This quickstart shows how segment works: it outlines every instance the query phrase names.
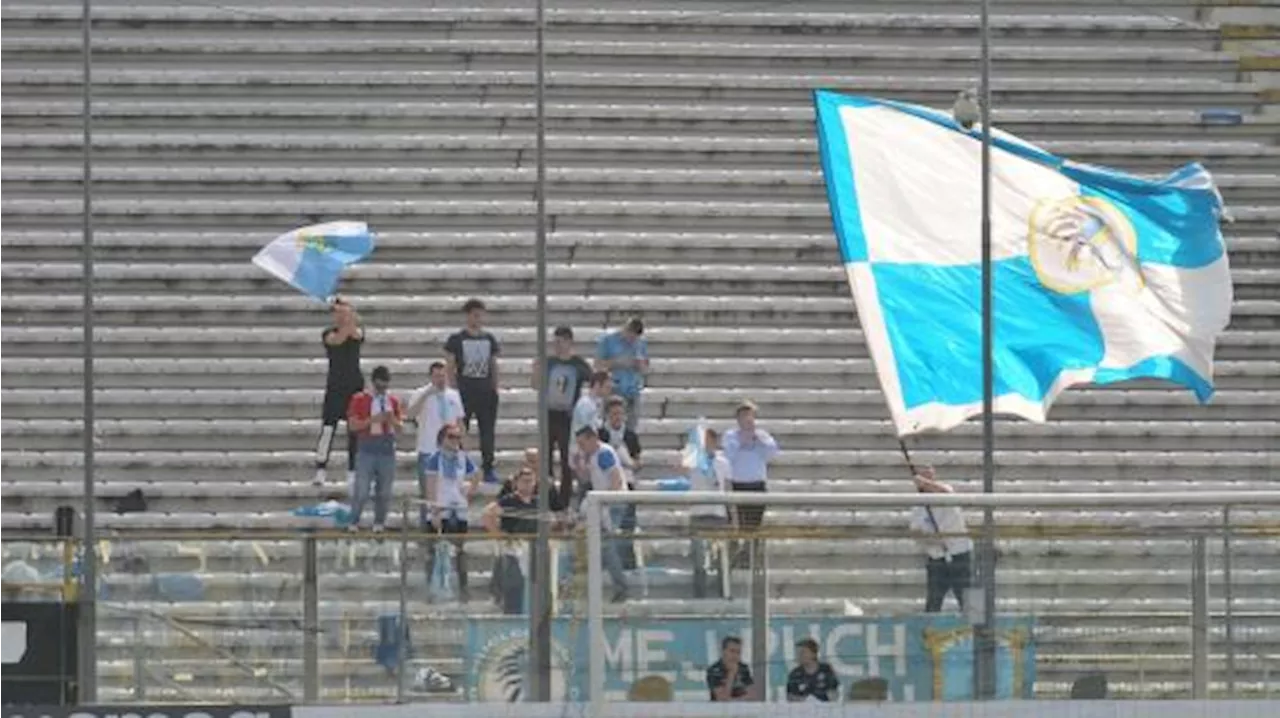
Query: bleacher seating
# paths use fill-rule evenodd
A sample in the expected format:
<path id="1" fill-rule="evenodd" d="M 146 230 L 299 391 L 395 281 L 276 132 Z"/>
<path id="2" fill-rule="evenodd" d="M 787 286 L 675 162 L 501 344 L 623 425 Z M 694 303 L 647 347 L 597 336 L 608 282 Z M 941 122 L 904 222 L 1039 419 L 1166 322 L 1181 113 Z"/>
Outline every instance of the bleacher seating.
<path id="1" fill-rule="evenodd" d="M 316 217 L 366 219 L 381 233 L 377 254 L 344 282 L 369 328 L 364 365 L 388 364 L 401 391 L 421 383 L 465 297 L 484 296 L 504 347 L 499 465 L 510 468 L 537 434 L 529 375 L 534 346 L 532 9 L 527 1 L 273 0 L 250 7 L 166 0 L 96 0 L 94 92 L 97 474 L 107 555 L 99 640 L 103 700 L 135 698 L 140 679 L 153 700 L 279 699 L 300 685 L 300 541 L 244 538 L 236 533 L 296 526 L 287 511 L 320 495 L 309 483 L 324 367 L 318 336 L 326 314 L 247 261 L 268 237 Z M 549 1 L 549 319 L 574 325 L 582 346 L 635 311 L 645 314 L 654 362 L 641 428 L 651 466 L 671 464 L 680 432 L 702 415 L 727 425 L 735 402 L 752 395 L 784 449 L 771 478 L 775 491 L 907 491 L 902 466 L 837 258 L 816 160 L 808 91 L 824 87 L 945 106 L 976 77 L 977 18 L 969 5 L 928 0 L 754 2 L 750 0 Z M 993 33 L 995 118 L 1003 128 L 1078 160 L 1156 174 L 1195 159 L 1213 170 L 1236 222 L 1227 229 L 1237 304 L 1217 357 L 1218 394 L 1203 408 L 1186 393 L 1149 383 L 1068 392 L 1045 425 L 999 424 L 1000 491 L 1138 491 L 1273 488 L 1280 473 L 1280 115 L 1273 80 L 1233 29 L 1237 10 L 1180 2 L 1012 0 L 998 4 Z M 6 531 L 48 529 L 54 508 L 80 496 L 80 6 L 71 0 L 5 0 L 3 262 L 3 524 Z M 1185 695 L 1189 565 L 1185 539 L 1002 540 L 1001 608 L 1039 616 L 1039 693 L 1060 697 L 1083 672 L 1107 671 L 1112 695 Z M 775 612 L 916 611 L 924 573 L 910 543 L 882 538 L 840 544 L 778 538 L 770 544 Z M 392 696 L 393 685 L 369 654 L 379 615 L 397 611 L 400 553 L 395 543 L 321 544 L 322 691 L 328 700 Z M 1280 582 L 1272 538 L 1234 541 L 1238 691 L 1260 690 L 1280 668 Z M 686 542 L 660 539 L 650 546 L 648 592 L 627 606 L 632 616 L 743 611 L 744 602 L 689 602 Z M 494 611 L 476 589 L 466 606 L 413 603 L 416 661 L 459 675 L 463 616 Z M 917 451 L 963 489 L 973 490 L 981 457 L 974 425 L 918 444 Z M 778 524 L 902 527 L 902 512 L 775 511 Z M 1006 511 L 1001 521 L 1052 528 L 1086 518 L 1081 511 Z M 4 560 L 55 566 L 61 553 L 5 539 Z M 118 540 L 112 529 L 210 530 L 208 539 Z M 139 487 L 150 500 L 148 512 L 114 515 L 107 502 Z M 660 530 L 681 520 L 670 511 L 642 511 L 640 525 Z M 1136 515 L 1118 510 L 1086 516 L 1123 526 Z M 1213 670 L 1220 677 L 1222 624 L 1215 621 Z M 487 561 L 473 561 L 472 586 L 487 582 Z M 1238 110 L 1240 123 L 1221 123 L 1205 111 Z M 411 441 L 404 437 L 400 468 L 409 477 Z"/>

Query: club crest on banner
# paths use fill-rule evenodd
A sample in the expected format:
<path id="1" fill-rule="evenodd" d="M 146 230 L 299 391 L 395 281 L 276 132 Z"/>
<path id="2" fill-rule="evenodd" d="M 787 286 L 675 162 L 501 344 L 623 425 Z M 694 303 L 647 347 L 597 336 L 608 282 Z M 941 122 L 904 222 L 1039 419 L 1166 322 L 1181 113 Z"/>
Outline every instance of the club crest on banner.
<path id="1" fill-rule="evenodd" d="M 482 645 L 474 659 L 475 673 L 472 677 L 474 694 L 471 698 L 475 701 L 512 703 L 529 701 L 527 682 L 529 668 L 528 641 L 528 632 L 511 631 L 500 633 Z M 573 669 L 571 656 L 559 642 L 553 639 L 551 651 L 551 701 L 562 702 L 576 697 L 569 694 L 568 677 Z"/>
<path id="2" fill-rule="evenodd" d="M 1040 200 L 1030 214 L 1027 239 L 1029 257 L 1038 279 L 1048 289 L 1065 295 L 1088 291 L 1115 283 L 1137 290 L 1144 286 L 1137 255 L 1137 235 L 1128 218 L 1109 201 L 1096 196 L 1074 196 L 1065 198 Z"/>

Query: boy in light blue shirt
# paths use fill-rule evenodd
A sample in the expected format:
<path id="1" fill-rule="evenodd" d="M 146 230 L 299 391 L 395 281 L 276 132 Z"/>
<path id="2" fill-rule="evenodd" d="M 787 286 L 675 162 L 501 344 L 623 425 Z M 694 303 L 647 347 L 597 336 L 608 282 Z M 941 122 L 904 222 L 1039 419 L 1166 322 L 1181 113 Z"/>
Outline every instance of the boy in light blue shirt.
<path id="1" fill-rule="evenodd" d="M 636 431 L 641 406 L 640 398 L 649 368 L 649 359 L 643 321 L 638 317 L 632 317 L 620 329 L 604 334 L 598 339 L 595 366 L 596 370 L 609 372 L 612 378 L 615 394 L 623 398 L 626 406 L 627 428 Z"/>

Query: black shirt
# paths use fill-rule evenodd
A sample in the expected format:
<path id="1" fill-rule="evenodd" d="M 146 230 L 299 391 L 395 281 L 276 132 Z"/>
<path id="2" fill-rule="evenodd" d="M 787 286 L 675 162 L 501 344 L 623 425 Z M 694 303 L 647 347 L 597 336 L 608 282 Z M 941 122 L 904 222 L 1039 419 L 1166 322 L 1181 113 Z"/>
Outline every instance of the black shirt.
<path id="1" fill-rule="evenodd" d="M 329 327 L 322 332 L 322 341 L 328 362 L 326 383 L 328 387 L 358 389 L 363 387 L 363 377 L 360 366 L 360 356 L 363 339 L 363 329 L 357 338 L 349 338 L 334 347 L 326 341 L 330 333 L 338 331 L 337 327 Z"/>
<path id="2" fill-rule="evenodd" d="M 718 660 L 706 670 L 706 682 L 712 701 L 717 701 L 715 691 L 726 683 L 727 675 L 727 670 L 722 660 Z M 741 662 L 730 690 L 730 697 L 735 698 L 740 698 L 746 695 L 748 689 L 754 682 L 749 666 Z"/>
<path id="3" fill-rule="evenodd" d="M 807 699 L 811 696 L 820 702 L 827 702 L 838 695 L 839 681 L 831 665 L 824 662 L 819 662 L 815 672 L 811 674 L 806 672 L 803 666 L 797 666 L 789 673 L 787 685 L 787 695 L 789 699 Z"/>
<path id="4" fill-rule="evenodd" d="M 492 333 L 483 330 L 477 334 L 472 334 L 464 329 L 449 336 L 444 346 L 445 352 L 453 358 L 460 389 L 487 387 L 491 386 L 493 362 L 500 353 L 500 344 Z"/>
<path id="5" fill-rule="evenodd" d="M 547 358 L 547 369 L 545 377 L 549 411 L 572 412 L 580 396 L 583 386 L 589 382 L 591 370 L 586 361 L 576 354 L 567 359 L 551 356 Z"/>
<path id="6" fill-rule="evenodd" d="M 537 532 L 538 525 L 537 512 L 537 496 L 532 497 L 528 502 L 523 501 L 517 494 L 511 493 L 499 498 L 498 503 L 502 510 L 499 523 L 501 532 L 507 534 L 533 534 Z"/>

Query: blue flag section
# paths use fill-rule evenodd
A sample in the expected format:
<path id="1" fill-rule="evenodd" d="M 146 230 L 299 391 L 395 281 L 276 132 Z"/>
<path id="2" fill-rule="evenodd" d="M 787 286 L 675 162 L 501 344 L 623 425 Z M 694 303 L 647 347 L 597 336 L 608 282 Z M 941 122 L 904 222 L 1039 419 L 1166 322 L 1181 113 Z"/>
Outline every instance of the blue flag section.
<path id="1" fill-rule="evenodd" d="M 296 229 L 279 236 L 266 245 L 252 260 L 254 264 L 309 296 L 325 302 L 334 296 L 342 273 L 348 266 L 361 262 L 373 252 L 376 238 L 364 222 L 336 221 Z"/>
<path id="2" fill-rule="evenodd" d="M 1069 161 L 993 128 L 991 160 L 991 227 L 995 412 L 1041 422 L 1058 394 L 1074 384 L 1103 384 L 1142 377 L 1164 379 L 1189 387 L 1202 402 L 1211 397 L 1214 344 L 1229 320 L 1232 300 L 1230 274 L 1219 224 L 1222 202 L 1207 170 L 1190 164 L 1157 181 Z M 981 131 L 963 128 L 947 114 L 916 105 L 818 91 L 815 96 L 820 153 L 831 215 L 865 339 L 899 435 L 947 430 L 982 412 Z"/>
<path id="3" fill-rule="evenodd" d="M 860 678 L 879 677 L 888 681 L 891 701 L 969 700 L 972 696 L 972 626 L 959 615 L 935 614 L 888 618 L 822 618 L 770 617 L 769 700 L 785 700 L 786 676 L 795 665 L 795 642 L 813 637 L 820 645 L 820 660 L 831 663 L 839 678 L 843 695 Z M 705 682 L 705 669 L 719 658 L 721 638 L 731 635 L 743 638 L 744 658 L 759 675 L 759 664 L 748 654 L 751 641 L 748 619 L 640 618 L 623 620 L 605 619 L 606 691 L 613 700 L 623 700 L 634 682 L 647 676 L 660 675 L 672 684 L 677 700 L 706 701 L 709 694 Z M 514 702 L 522 696 L 527 667 L 527 618 L 469 620 L 467 634 L 468 697 L 473 701 Z M 1007 617 L 998 621 L 997 678 L 999 698 L 1031 698 L 1035 677 L 1034 620 L 1029 617 Z M 556 618 L 552 628 L 552 694 L 555 701 L 585 700 L 588 696 L 588 640 L 585 620 Z"/>

